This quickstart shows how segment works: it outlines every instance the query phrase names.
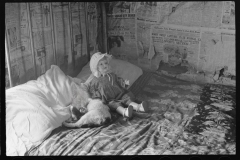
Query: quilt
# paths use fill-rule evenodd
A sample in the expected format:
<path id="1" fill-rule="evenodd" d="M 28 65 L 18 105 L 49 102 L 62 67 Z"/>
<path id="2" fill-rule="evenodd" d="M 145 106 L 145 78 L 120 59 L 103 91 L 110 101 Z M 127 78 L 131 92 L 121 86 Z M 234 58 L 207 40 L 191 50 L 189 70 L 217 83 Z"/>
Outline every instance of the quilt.
<path id="1" fill-rule="evenodd" d="M 235 87 L 207 84 L 197 84 L 184 81 L 162 75 L 158 73 L 144 72 L 142 76 L 134 83 L 130 89 L 136 96 L 139 101 L 144 100 L 148 102 L 149 108 L 149 113 L 144 113 L 134 112 L 132 119 L 126 119 L 112 111 L 112 123 L 103 126 L 91 128 L 67 128 L 62 126 L 54 130 L 50 136 L 41 144 L 31 149 L 26 155 L 119 155 L 154 155 L 209 154 L 236 154 L 236 91 Z"/>

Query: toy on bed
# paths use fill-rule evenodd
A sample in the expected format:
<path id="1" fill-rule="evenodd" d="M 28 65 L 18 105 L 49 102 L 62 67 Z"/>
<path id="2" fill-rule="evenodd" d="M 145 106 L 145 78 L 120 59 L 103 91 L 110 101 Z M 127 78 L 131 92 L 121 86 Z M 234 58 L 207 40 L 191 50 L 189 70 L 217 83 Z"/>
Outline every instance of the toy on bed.
<path id="1" fill-rule="evenodd" d="M 89 65 L 88 63 L 82 70 L 78 76 L 74 78 L 67 76 L 63 72 L 58 66 L 52 65 L 50 69 L 36 80 L 32 80 L 25 83 L 6 90 L 6 155 L 11 156 L 15 156 L 17 155 L 22 156 L 32 148 L 41 144 L 51 133 L 55 129 L 61 126 L 67 120 L 71 117 L 71 105 L 73 102 L 76 86 L 81 86 L 87 79 L 91 80 L 91 73 Z M 116 74 L 126 80 L 129 80 L 129 84 L 128 89 L 133 84 L 142 73 L 142 70 L 138 67 L 128 62 L 120 60 L 113 59 L 111 63 L 115 64 L 112 68 Z M 79 94 L 80 97 L 84 94 Z"/>
<path id="2" fill-rule="evenodd" d="M 87 112 L 82 116 L 80 118 L 77 122 L 72 123 L 67 122 L 63 122 L 63 125 L 67 127 L 88 127 L 99 126 L 107 123 L 110 122 L 111 118 L 111 114 L 110 114 L 108 106 L 102 103 L 103 102 L 99 99 L 90 99 L 88 105 L 86 106 L 87 110 Z"/>
<path id="3" fill-rule="evenodd" d="M 83 83 L 79 83 L 81 84 L 75 84 L 73 88 L 73 99 L 71 104 L 70 105 L 71 116 L 67 121 L 63 122 L 63 125 L 67 127 L 89 127 L 98 126 L 102 125 L 111 120 L 111 113 L 110 115 L 108 106 L 104 105 L 101 100 L 97 99 L 92 99 L 85 84 Z"/>

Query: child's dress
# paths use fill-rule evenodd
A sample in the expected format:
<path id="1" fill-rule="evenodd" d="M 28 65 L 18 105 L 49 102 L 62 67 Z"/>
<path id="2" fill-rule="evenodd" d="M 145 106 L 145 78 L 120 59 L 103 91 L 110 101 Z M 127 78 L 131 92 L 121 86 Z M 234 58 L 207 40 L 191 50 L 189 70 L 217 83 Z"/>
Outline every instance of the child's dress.
<path id="1" fill-rule="evenodd" d="M 116 74 L 112 73 L 109 73 L 104 76 L 101 76 L 98 78 L 94 76 L 92 80 L 89 82 L 87 84 L 89 91 L 93 99 L 99 98 L 100 99 L 106 104 L 108 105 L 110 109 L 115 110 L 120 106 L 124 107 L 128 107 L 129 104 L 134 101 L 135 97 L 134 96 L 131 92 L 127 90 L 122 86 L 121 85 L 120 80 L 121 80 Z"/>

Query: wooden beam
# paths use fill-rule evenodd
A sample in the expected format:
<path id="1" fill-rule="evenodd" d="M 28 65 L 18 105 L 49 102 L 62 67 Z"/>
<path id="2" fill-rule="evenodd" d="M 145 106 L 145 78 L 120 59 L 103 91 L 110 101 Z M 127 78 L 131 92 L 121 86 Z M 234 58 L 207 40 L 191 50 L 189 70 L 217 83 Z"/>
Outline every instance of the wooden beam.
<path id="1" fill-rule="evenodd" d="M 50 3 L 50 14 L 51 28 L 52 40 L 53 44 L 52 45 L 53 49 L 54 63 L 56 66 L 57 64 L 56 53 L 56 49 L 55 34 L 55 26 L 54 28 L 55 23 L 54 25 L 53 14 L 52 3 Z"/>
<path id="2" fill-rule="evenodd" d="M 85 4 L 85 8 L 84 6 L 85 12 L 85 20 L 86 34 L 86 38 L 87 52 L 87 56 L 89 61 L 90 61 L 90 57 L 89 46 L 89 36 L 88 31 L 89 33 L 88 26 L 88 8 L 86 7 L 88 7 L 87 3 L 89 2 L 84 2 Z"/>
<path id="3" fill-rule="evenodd" d="M 32 25 L 32 23 L 30 15 L 30 6 L 28 2 L 27 4 L 27 13 L 28 19 L 29 31 L 31 48 L 33 63 L 34 65 L 35 79 L 37 79 L 36 63 L 35 55 L 34 50 L 33 42 L 32 27 L 31 23 Z"/>
<path id="4" fill-rule="evenodd" d="M 105 4 L 104 2 L 99 2 L 101 3 L 102 13 L 102 22 L 103 36 L 103 50 L 104 54 L 106 51 L 108 54 L 107 39 L 107 20 L 106 16 L 107 18 Z"/>
<path id="5" fill-rule="evenodd" d="M 5 36 L 5 53 L 7 62 L 8 72 L 9 80 L 10 84 L 10 88 L 13 87 L 11 75 L 11 69 L 10 60 L 10 56 L 8 51 L 10 50 L 8 50 L 7 39 L 6 41 L 7 36 L 7 32 L 4 33 L 6 33 Z M 5 67 L 4 68 L 5 70 Z"/>

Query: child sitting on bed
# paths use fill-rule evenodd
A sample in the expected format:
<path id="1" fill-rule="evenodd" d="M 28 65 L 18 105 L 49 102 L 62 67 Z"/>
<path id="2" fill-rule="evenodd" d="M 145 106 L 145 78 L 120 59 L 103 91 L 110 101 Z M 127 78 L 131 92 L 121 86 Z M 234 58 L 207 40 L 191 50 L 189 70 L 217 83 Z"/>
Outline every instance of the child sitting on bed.
<path id="1" fill-rule="evenodd" d="M 90 61 L 90 68 L 93 75 L 93 79 L 89 82 L 87 84 L 89 91 L 92 96 L 93 99 L 97 98 L 101 99 L 104 103 L 108 105 L 110 109 L 116 111 L 124 117 L 128 117 L 128 118 L 132 117 L 132 112 L 133 110 L 142 112 L 146 112 L 147 110 L 147 103 L 144 101 L 140 104 L 135 103 L 133 94 L 127 90 L 122 86 L 121 85 L 121 78 L 117 77 L 117 75 L 111 72 L 109 61 L 111 57 L 110 55 L 98 52 L 94 54 L 93 54 Z"/>

